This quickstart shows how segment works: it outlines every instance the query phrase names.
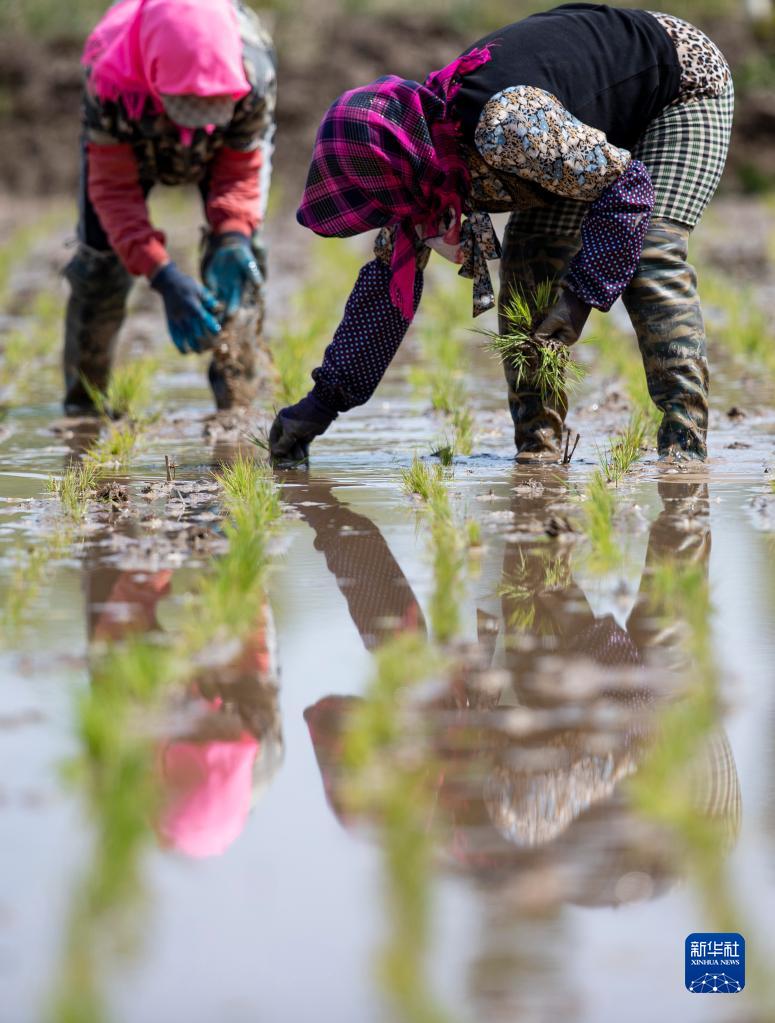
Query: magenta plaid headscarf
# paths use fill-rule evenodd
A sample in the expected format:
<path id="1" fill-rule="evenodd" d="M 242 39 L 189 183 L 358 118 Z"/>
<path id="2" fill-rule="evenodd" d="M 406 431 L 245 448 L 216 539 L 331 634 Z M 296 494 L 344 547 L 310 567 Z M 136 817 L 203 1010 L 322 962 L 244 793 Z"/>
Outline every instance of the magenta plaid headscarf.
<path id="1" fill-rule="evenodd" d="M 455 214 L 454 222 L 444 238 L 455 245 L 460 239 L 462 204 L 470 185 L 470 174 L 459 147 L 458 127 L 447 115 L 447 107 L 460 85 L 462 76 L 491 59 L 487 48 L 474 50 L 427 77 L 424 84 L 389 76 L 343 94 L 330 106 L 318 130 L 306 186 L 297 215 L 298 222 L 323 236 L 346 237 L 388 225 L 397 224 L 392 262 L 391 299 L 407 320 L 413 318 L 416 226 L 421 225 L 434 231 L 451 208 Z"/>

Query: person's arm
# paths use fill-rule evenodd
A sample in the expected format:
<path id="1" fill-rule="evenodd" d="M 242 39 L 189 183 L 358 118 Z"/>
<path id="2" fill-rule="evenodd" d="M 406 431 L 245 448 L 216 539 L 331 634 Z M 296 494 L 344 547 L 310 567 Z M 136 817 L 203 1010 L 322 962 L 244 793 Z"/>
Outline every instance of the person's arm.
<path id="1" fill-rule="evenodd" d="M 102 144 L 87 141 L 88 179 L 88 194 L 112 247 L 128 271 L 135 275 L 144 275 L 150 279 L 159 268 L 169 262 L 164 234 L 152 226 L 139 178 L 138 167 L 131 145 L 127 143 Z"/>
<path id="2" fill-rule="evenodd" d="M 363 267 L 347 302 L 342 320 L 325 352 L 322 363 L 312 374 L 315 385 L 306 397 L 294 405 L 281 410 L 274 422 L 269 438 L 271 455 L 276 459 L 296 462 L 306 460 L 310 441 L 323 433 L 338 414 L 368 401 L 376 389 L 405 336 L 410 324 L 393 304 L 390 294 L 391 268 L 385 259 L 377 257 Z M 422 296 L 424 260 L 420 257 L 415 278 L 414 309 L 415 314 Z"/>
<path id="3" fill-rule="evenodd" d="M 250 237 L 260 224 L 261 214 L 260 176 L 262 165 L 262 153 L 260 148 L 244 152 L 224 146 L 219 149 L 210 166 L 210 179 L 205 211 L 208 223 L 216 235 L 237 232 Z"/>
<path id="4" fill-rule="evenodd" d="M 636 270 L 654 203 L 654 190 L 647 169 L 627 151 L 609 143 L 604 133 L 578 120 L 550 93 L 530 86 L 515 86 L 498 93 L 484 106 L 476 132 L 476 147 L 489 166 L 502 173 L 511 173 L 527 179 L 558 196 L 587 202 L 591 205 L 582 225 L 582 247 L 571 263 L 563 282 L 584 304 L 607 311 L 628 284 Z"/>

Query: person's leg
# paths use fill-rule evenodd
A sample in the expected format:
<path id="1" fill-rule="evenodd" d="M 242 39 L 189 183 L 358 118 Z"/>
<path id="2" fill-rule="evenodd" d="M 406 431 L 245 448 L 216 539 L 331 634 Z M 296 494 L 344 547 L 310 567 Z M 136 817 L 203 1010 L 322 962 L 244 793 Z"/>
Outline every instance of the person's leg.
<path id="1" fill-rule="evenodd" d="M 88 196 L 87 183 L 88 167 L 84 156 L 82 160 L 79 188 L 78 248 L 63 271 L 71 289 L 66 309 L 63 361 L 65 394 L 64 407 L 67 415 L 94 414 L 95 408 L 83 381 L 102 391 L 107 387 L 117 338 L 124 316 L 126 301 L 133 279 L 113 251 Z"/>
<path id="2" fill-rule="evenodd" d="M 650 225 L 637 271 L 622 297 L 638 338 L 650 396 L 663 415 L 658 434 L 658 449 L 661 456 L 674 454 L 704 459 L 707 453 L 708 387 L 709 378 L 704 327 L 694 268 L 687 262 L 689 227 L 664 218 L 655 218 Z"/>
<path id="3" fill-rule="evenodd" d="M 678 453 L 697 458 L 706 457 L 708 369 L 703 321 L 698 297 L 695 271 L 687 261 L 689 233 L 699 222 L 719 183 L 727 155 L 734 111 L 734 89 L 731 79 L 721 94 L 667 107 L 653 122 L 631 152 L 647 166 L 654 185 L 655 207 L 639 267 L 623 298 L 639 340 L 651 396 L 663 414 L 658 440 L 660 454 Z"/>
<path id="4" fill-rule="evenodd" d="M 505 308 L 514 290 L 530 294 L 541 281 L 560 279 L 580 244 L 579 228 L 584 208 L 582 203 L 557 203 L 552 211 L 538 211 L 512 214 L 504 233 L 501 263 L 501 285 L 499 299 L 499 331 L 504 332 L 508 330 Z M 555 452 L 559 450 L 567 408 L 566 395 L 558 395 L 556 399 L 544 400 L 534 380 L 524 373 L 518 381 L 515 368 L 504 361 L 504 372 L 507 380 L 509 406 L 515 429 L 515 442 L 518 452 Z"/>

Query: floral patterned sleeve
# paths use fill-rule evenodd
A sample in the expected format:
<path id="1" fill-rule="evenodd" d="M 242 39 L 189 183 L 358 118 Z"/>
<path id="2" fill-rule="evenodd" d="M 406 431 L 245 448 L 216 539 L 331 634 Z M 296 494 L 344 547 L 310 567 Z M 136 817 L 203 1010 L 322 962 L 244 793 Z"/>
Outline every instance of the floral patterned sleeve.
<path id="1" fill-rule="evenodd" d="M 582 300 L 603 311 L 610 309 L 636 271 L 654 203 L 654 188 L 646 168 L 627 151 L 609 144 L 604 133 L 579 121 L 549 93 L 535 87 L 515 86 L 494 95 L 483 108 L 475 138 L 477 148 L 488 165 L 501 174 L 511 174 L 532 181 L 553 194 L 591 204 L 581 227 L 582 246 L 570 265 L 564 281 Z"/>
<path id="2" fill-rule="evenodd" d="M 507 88 L 493 96 L 483 108 L 475 134 L 475 144 L 483 159 L 496 171 L 514 174 L 535 183 L 556 195 L 583 201 L 593 201 L 624 172 L 631 159 L 629 152 L 609 143 L 603 132 L 585 124 L 571 114 L 552 94 L 535 87 L 520 85 Z"/>

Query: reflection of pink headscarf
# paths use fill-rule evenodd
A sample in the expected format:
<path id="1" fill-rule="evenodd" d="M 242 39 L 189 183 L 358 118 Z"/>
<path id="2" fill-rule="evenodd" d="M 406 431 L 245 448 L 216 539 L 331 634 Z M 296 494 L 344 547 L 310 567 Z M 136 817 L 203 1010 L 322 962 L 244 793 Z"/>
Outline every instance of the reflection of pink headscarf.
<path id="1" fill-rule="evenodd" d="M 216 740 L 200 742 L 190 740 L 170 742 L 161 752 L 161 765 L 165 784 L 171 791 L 159 825 L 160 834 L 173 847 L 186 855 L 199 858 L 221 855 L 242 832 L 251 808 L 253 785 L 253 770 L 260 744 L 253 736 L 245 731 L 237 741 Z"/>
<path id="2" fill-rule="evenodd" d="M 151 100 L 157 111 L 161 109 L 161 95 L 230 96 L 237 101 L 251 90 L 242 62 L 242 45 L 236 11 L 230 0 L 121 0 L 104 15 L 87 40 L 82 59 L 83 65 L 91 68 L 90 86 L 99 98 L 117 101 L 120 97 L 130 118 L 135 119 L 141 116 L 146 101 Z"/>

